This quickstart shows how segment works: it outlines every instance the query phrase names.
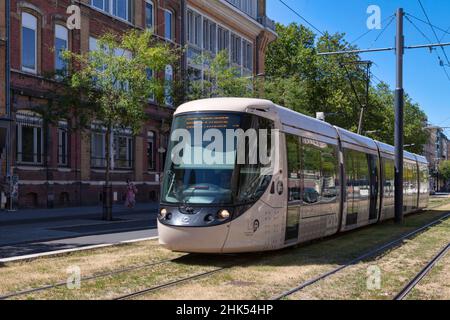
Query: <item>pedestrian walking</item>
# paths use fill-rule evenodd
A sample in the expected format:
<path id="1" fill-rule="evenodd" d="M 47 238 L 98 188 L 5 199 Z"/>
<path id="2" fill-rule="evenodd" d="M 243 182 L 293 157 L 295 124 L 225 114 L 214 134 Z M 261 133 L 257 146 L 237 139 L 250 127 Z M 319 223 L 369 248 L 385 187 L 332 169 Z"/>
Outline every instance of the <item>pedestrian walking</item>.
<path id="1" fill-rule="evenodd" d="M 135 185 L 128 179 L 127 180 L 127 184 L 126 197 L 125 206 L 131 209 L 134 208 L 134 207 L 136 203 L 136 195 L 138 191 Z"/>

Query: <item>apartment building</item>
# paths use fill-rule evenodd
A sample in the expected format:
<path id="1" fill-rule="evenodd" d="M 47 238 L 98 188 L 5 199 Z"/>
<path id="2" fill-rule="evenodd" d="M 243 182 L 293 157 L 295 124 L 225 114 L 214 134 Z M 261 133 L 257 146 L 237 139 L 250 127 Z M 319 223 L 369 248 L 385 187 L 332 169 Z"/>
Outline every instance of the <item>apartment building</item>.
<path id="1" fill-rule="evenodd" d="M 101 203 L 106 163 L 106 151 L 105 134 L 97 123 L 93 123 L 90 132 L 70 131 L 70 119 L 61 119 L 57 125 L 49 125 L 35 110 L 52 102 L 56 80 L 48 76 L 64 66 L 58 54 L 62 47 L 81 54 L 96 49 L 96 40 L 107 31 L 121 33 L 131 29 L 153 29 L 156 38 L 176 46 L 188 45 L 189 49 L 179 62 L 181 68 L 167 65 L 164 74 L 156 75 L 170 80 L 184 75 L 191 68 L 199 68 L 192 64 L 192 57 L 206 50 L 214 54 L 222 50 L 228 50 L 231 62 L 242 70 L 242 74 L 253 76 L 264 72 L 264 54 L 268 44 L 276 38 L 273 22 L 266 17 L 264 0 L 96 0 L 10 0 L 11 38 L 11 106 L 13 122 L 2 121 L 7 125 L 12 122 L 11 139 L 11 171 L 18 181 L 17 203 L 19 207 L 52 207 L 94 205 Z M 129 130 L 118 130 L 114 134 L 114 169 L 112 175 L 114 199 L 120 203 L 124 197 L 127 178 L 134 181 L 138 189 L 137 202 L 158 201 L 172 116 L 176 107 L 169 98 L 162 106 L 150 101 L 146 109 L 150 119 L 145 125 L 139 135 L 133 136 Z M 3 86 L 5 60 L 4 49 L 5 1 L 1 1 L 0 9 L 0 82 Z M 66 11 L 69 5 L 77 5 L 81 11 L 81 29 L 68 30 L 66 23 L 68 16 Z M 0 93 L 0 120 L 5 114 L 5 90 L 2 86 Z M 5 160 L 6 149 L 4 143 L 0 147 L 2 151 L 2 178 L 6 175 Z M 6 133 L 0 126 L 0 144 Z M 8 187 L 4 182 L 2 191 L 6 193 Z M 174 70 L 182 70 L 178 75 Z M 195 71 L 201 73 L 201 68 Z"/>
<path id="2" fill-rule="evenodd" d="M 439 166 L 442 161 L 449 160 L 450 142 L 445 134 L 443 129 L 438 127 L 433 127 L 429 129 L 430 133 L 429 139 L 427 143 L 424 148 L 424 154 L 429 162 L 431 178 L 430 183 L 431 190 L 438 191 L 445 191 L 442 189 L 446 189 L 446 182 L 440 177 L 438 172 Z"/>
<path id="3" fill-rule="evenodd" d="M 249 77 L 264 74 L 265 52 L 269 43 L 276 39 L 275 23 L 266 16 L 266 0 L 188 0 L 185 25 L 186 31 L 186 40 L 188 48 L 187 55 L 187 62 L 188 74 L 195 79 L 202 79 L 206 65 L 198 65 L 198 56 L 207 53 L 212 56 L 222 51 L 227 51 L 230 63 L 241 71 L 241 75 Z"/>

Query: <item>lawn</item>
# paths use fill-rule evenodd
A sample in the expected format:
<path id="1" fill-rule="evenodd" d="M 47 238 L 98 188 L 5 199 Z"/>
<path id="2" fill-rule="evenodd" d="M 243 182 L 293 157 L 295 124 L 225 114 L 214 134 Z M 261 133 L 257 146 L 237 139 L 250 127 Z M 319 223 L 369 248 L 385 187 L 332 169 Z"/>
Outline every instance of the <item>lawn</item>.
<path id="1" fill-rule="evenodd" d="M 21 299 L 108 299 L 196 274 L 225 266 L 238 257 L 231 256 L 188 255 L 173 253 L 162 248 L 154 240 L 80 252 L 53 257 L 47 257 L 28 261 L 8 263 L 0 267 L 0 294 L 66 281 L 69 275 L 68 269 L 75 266 L 81 270 L 81 288 L 70 290 L 65 286 L 19 297 Z M 246 260 L 245 264 L 240 263 L 236 266 L 202 279 L 181 284 L 175 288 L 169 288 L 146 295 L 145 299 L 268 299 L 350 260 L 381 244 L 386 243 L 435 219 L 450 209 L 449 198 L 439 204 L 447 205 L 407 217 L 403 225 L 396 225 L 391 221 L 298 247 L 275 252 L 252 255 L 241 255 L 237 258 Z M 450 238 L 450 222 L 445 222 L 406 242 L 400 247 L 351 267 L 325 281 L 320 282 L 290 297 L 290 299 L 389 299 L 427 262 Z M 449 299 L 448 292 L 442 289 L 448 286 L 448 264 L 441 263 L 427 282 L 412 293 L 411 298 L 445 298 Z M 82 280 L 89 276 L 126 267 L 137 266 L 173 258 L 177 260 L 93 280 Z M 380 269 L 381 275 L 381 288 L 374 290 L 367 290 L 367 269 L 374 266 Z"/>

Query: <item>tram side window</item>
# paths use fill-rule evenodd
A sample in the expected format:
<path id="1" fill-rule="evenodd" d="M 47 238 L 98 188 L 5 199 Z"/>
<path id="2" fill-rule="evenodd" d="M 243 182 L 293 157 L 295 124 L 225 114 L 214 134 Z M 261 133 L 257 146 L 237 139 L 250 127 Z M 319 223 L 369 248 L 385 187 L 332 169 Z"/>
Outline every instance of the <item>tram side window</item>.
<path id="1" fill-rule="evenodd" d="M 288 178 L 289 178 L 288 187 L 289 190 L 288 197 L 289 202 L 297 201 L 301 200 L 301 181 L 300 170 L 301 166 L 300 157 L 300 138 L 296 136 L 292 135 L 287 135 L 287 146 Z"/>
<path id="2" fill-rule="evenodd" d="M 256 132 L 260 132 L 260 130 L 266 130 L 267 134 L 265 143 L 267 143 L 267 147 L 262 147 L 262 142 L 255 145 L 250 145 L 248 138 L 245 143 L 246 153 L 245 165 L 242 165 L 240 169 L 239 180 L 239 189 L 238 202 L 244 202 L 250 199 L 259 199 L 267 189 L 272 179 L 271 163 L 263 164 L 260 160 L 255 164 L 251 164 L 250 157 L 254 152 L 261 156 L 263 151 L 267 151 L 266 156 L 270 159 L 272 144 L 272 138 L 273 122 L 264 118 L 254 117 L 251 121 L 250 127 L 256 130 Z M 261 151 L 259 147 L 263 148 Z"/>
<path id="3" fill-rule="evenodd" d="M 304 189 L 303 201 L 308 204 L 314 204 L 323 201 L 329 202 L 335 200 L 337 196 L 338 183 L 337 174 L 337 161 L 336 148 L 328 144 L 307 138 L 302 138 L 302 159 L 303 167 Z"/>
<path id="4" fill-rule="evenodd" d="M 338 159 L 336 147 L 330 145 L 326 145 L 322 150 L 321 156 L 322 160 L 322 172 L 323 180 L 322 197 L 327 200 L 332 200 L 337 198 L 339 186 L 338 170 L 338 166 L 337 159 Z"/>
<path id="5" fill-rule="evenodd" d="M 421 165 L 420 168 L 420 189 L 422 194 L 427 194 L 429 191 L 429 174 L 428 167 L 425 165 Z"/>
<path id="6" fill-rule="evenodd" d="M 383 166 L 384 196 L 387 197 L 393 197 L 394 193 L 395 181 L 395 167 L 394 162 L 393 160 L 384 158 L 383 161 Z"/>

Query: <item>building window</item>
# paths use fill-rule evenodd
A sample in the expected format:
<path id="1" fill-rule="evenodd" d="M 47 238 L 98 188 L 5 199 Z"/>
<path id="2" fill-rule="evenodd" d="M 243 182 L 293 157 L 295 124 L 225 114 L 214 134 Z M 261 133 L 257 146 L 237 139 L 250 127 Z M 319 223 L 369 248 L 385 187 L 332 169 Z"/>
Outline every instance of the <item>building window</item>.
<path id="1" fill-rule="evenodd" d="M 237 8 L 251 17 L 255 19 L 257 18 L 258 14 L 257 15 L 258 8 L 258 4 L 257 0 L 225 0 L 230 3 Z"/>
<path id="2" fill-rule="evenodd" d="M 253 70 L 253 45 L 249 42 L 245 40 L 242 41 L 243 45 L 243 66 L 246 73 L 252 74 Z"/>
<path id="3" fill-rule="evenodd" d="M 146 28 L 151 29 L 154 27 L 154 6 L 152 2 L 148 0 L 147 0 L 145 10 Z"/>
<path id="4" fill-rule="evenodd" d="M 202 18 L 199 14 L 192 11 L 193 10 L 188 10 L 187 19 L 187 39 L 189 43 L 198 47 L 201 47 L 201 36 Z"/>
<path id="5" fill-rule="evenodd" d="M 147 80 L 151 81 L 154 77 L 154 73 L 152 69 L 151 68 L 147 68 L 146 71 Z M 154 92 L 152 92 L 149 97 L 149 101 L 152 102 L 155 100 L 155 96 Z"/>
<path id="6" fill-rule="evenodd" d="M 133 139 L 131 133 L 127 134 L 122 132 L 120 133 L 114 133 L 114 167 L 122 169 L 131 169 L 133 166 Z"/>
<path id="7" fill-rule="evenodd" d="M 232 33 L 231 38 L 231 62 L 235 64 L 240 66 L 242 63 L 242 55 L 241 57 L 242 51 L 242 38 Z"/>
<path id="8" fill-rule="evenodd" d="M 111 0 L 92 0 L 90 4 L 97 8 L 101 10 L 109 12 L 109 1 Z"/>
<path id="9" fill-rule="evenodd" d="M 173 14 L 171 11 L 167 10 L 166 9 L 164 14 L 165 20 L 165 38 L 169 40 L 174 40 L 174 27 Z"/>
<path id="10" fill-rule="evenodd" d="M 133 168 L 133 139 L 131 130 L 127 129 L 119 130 L 118 129 L 113 131 L 111 139 L 113 143 L 112 158 L 114 160 L 111 164 L 111 168 L 128 169 Z M 106 140 L 106 129 L 99 123 L 92 124 L 91 143 L 91 166 L 95 168 L 105 168 L 107 164 L 106 152 L 108 147 L 108 144 Z"/>
<path id="11" fill-rule="evenodd" d="M 37 165 L 42 164 L 43 160 L 43 121 L 41 116 L 31 111 L 19 111 L 16 116 L 17 126 L 16 135 L 17 133 L 17 162 L 23 164 L 28 164 Z"/>
<path id="12" fill-rule="evenodd" d="M 67 166 L 68 164 L 68 125 L 66 121 L 61 121 L 59 122 L 58 131 L 58 165 L 61 166 Z"/>
<path id="13" fill-rule="evenodd" d="M 102 130 L 100 131 L 95 131 L 91 133 L 91 166 L 95 168 L 102 168 L 106 167 L 106 136 L 105 132 Z"/>
<path id="14" fill-rule="evenodd" d="M 153 131 L 149 131 L 147 137 L 147 152 L 148 170 L 150 171 L 155 170 L 156 166 L 155 147 L 155 134 Z"/>
<path id="15" fill-rule="evenodd" d="M 216 53 L 216 31 L 217 25 L 209 20 L 204 18 L 203 23 L 203 49 L 210 52 L 214 54 Z"/>
<path id="16" fill-rule="evenodd" d="M 21 47 L 22 51 L 22 70 L 28 72 L 37 73 L 37 18 L 34 16 L 23 11 L 22 16 L 22 43 Z"/>
<path id="17" fill-rule="evenodd" d="M 91 6 L 92 6 L 107 13 L 127 21 L 130 21 L 130 8 L 129 1 L 127 0 L 91 0 Z"/>
<path id="18" fill-rule="evenodd" d="M 219 52 L 224 51 L 226 51 L 228 54 L 229 52 L 229 46 L 230 38 L 230 34 L 228 30 L 221 28 L 223 27 L 218 27 L 218 50 Z"/>
<path id="19" fill-rule="evenodd" d="M 67 64 L 65 60 L 64 60 L 62 56 L 62 52 L 68 49 L 68 29 L 60 25 L 55 25 L 55 70 L 59 73 L 64 73 L 67 69 Z"/>
<path id="20" fill-rule="evenodd" d="M 173 72 L 173 68 L 171 65 L 167 65 L 165 69 L 165 87 L 164 92 L 165 100 L 165 104 L 169 106 L 173 106 L 173 79 L 174 81 Z"/>

